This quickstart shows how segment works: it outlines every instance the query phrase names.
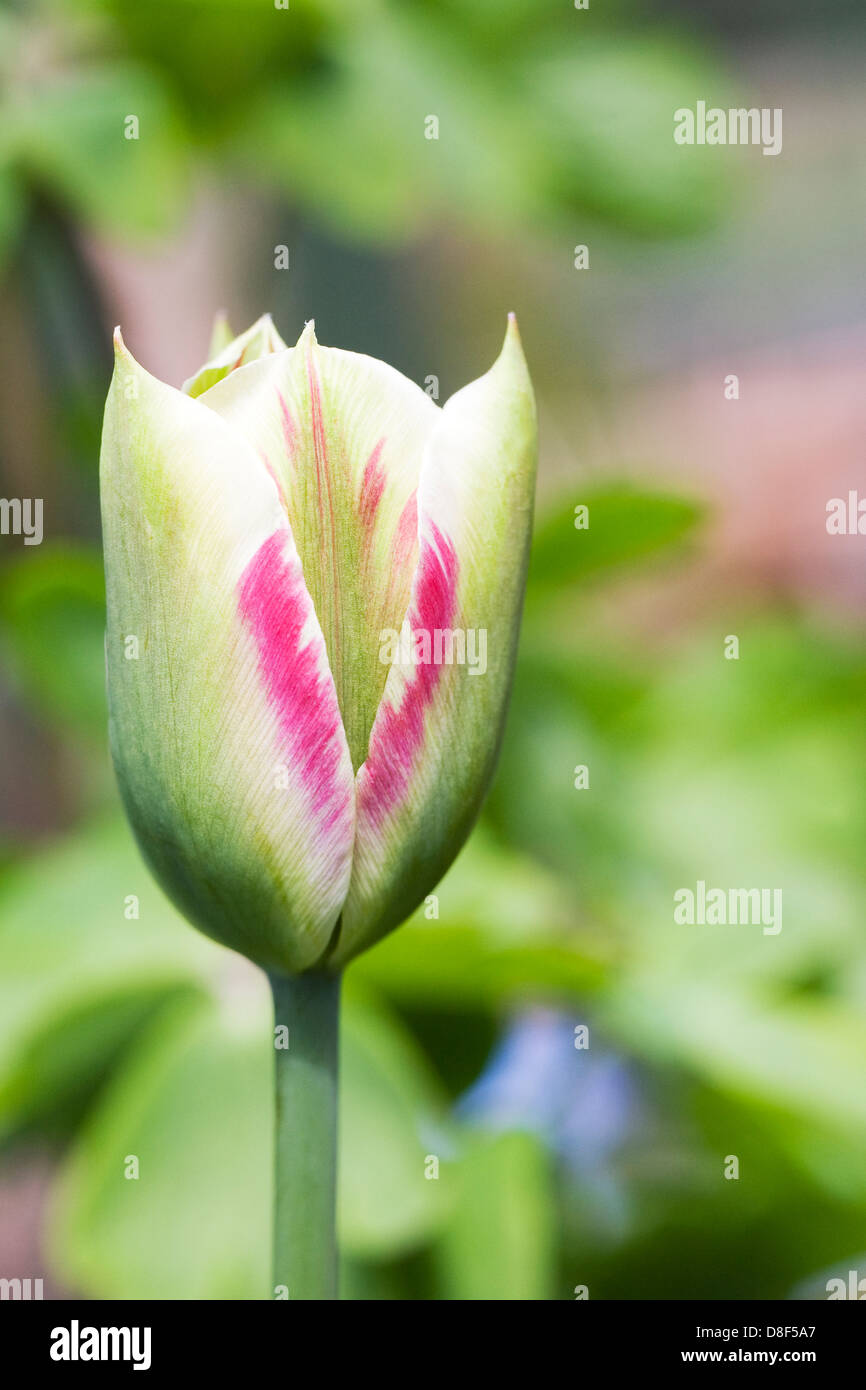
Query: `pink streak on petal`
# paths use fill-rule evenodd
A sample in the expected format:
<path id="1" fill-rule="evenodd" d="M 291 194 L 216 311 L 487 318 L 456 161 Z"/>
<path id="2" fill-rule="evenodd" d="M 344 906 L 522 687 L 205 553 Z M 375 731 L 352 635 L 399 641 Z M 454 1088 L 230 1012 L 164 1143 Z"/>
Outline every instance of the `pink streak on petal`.
<path id="1" fill-rule="evenodd" d="M 345 819 L 350 809 L 351 787 L 340 788 L 338 775 L 341 758 L 340 715 L 335 693 L 326 672 L 322 671 L 315 643 L 303 643 L 303 632 L 312 609 L 298 559 L 286 554 L 287 530 L 279 529 L 261 546 L 246 567 L 239 584 L 239 610 L 257 645 L 260 671 L 271 707 L 276 713 L 287 765 L 300 776 L 322 830 L 330 830 Z"/>
<path id="2" fill-rule="evenodd" d="M 404 505 L 396 526 L 391 543 L 391 570 L 388 586 L 387 611 L 392 612 L 402 610 L 406 602 L 405 578 L 407 574 L 414 576 L 417 566 L 418 545 L 417 494 L 413 492 Z"/>
<path id="3" fill-rule="evenodd" d="M 359 513 L 361 523 L 367 533 L 371 533 L 375 522 L 376 515 L 386 485 L 386 473 L 381 464 L 381 455 L 386 440 L 382 437 L 375 446 L 366 463 L 362 479 L 359 503 Z"/>
<path id="4" fill-rule="evenodd" d="M 277 390 L 277 395 L 280 411 L 284 441 L 289 459 L 293 459 L 296 451 L 297 435 L 297 427 L 281 391 Z"/>
<path id="5" fill-rule="evenodd" d="M 287 504 L 281 481 L 269 458 L 265 452 L 260 450 L 260 456 L 277 489 L 281 504 L 286 511 L 287 509 Z"/>
<path id="6" fill-rule="evenodd" d="M 417 493 L 413 492 L 407 500 L 402 511 L 397 525 L 394 542 L 395 570 L 400 568 L 413 557 L 417 546 Z"/>
<path id="7" fill-rule="evenodd" d="M 442 673 L 442 666 L 431 662 L 411 667 L 397 707 L 384 701 L 377 714 L 371 736 L 369 752 L 359 784 L 359 814 L 369 816 L 378 827 L 405 795 L 413 770 L 413 761 L 424 740 L 426 713 L 435 695 Z M 426 630 L 432 635 L 436 629 L 451 629 L 456 609 L 458 563 L 456 553 L 450 541 L 432 524 L 430 537 L 425 537 L 422 545 L 408 619 L 411 631 Z"/>

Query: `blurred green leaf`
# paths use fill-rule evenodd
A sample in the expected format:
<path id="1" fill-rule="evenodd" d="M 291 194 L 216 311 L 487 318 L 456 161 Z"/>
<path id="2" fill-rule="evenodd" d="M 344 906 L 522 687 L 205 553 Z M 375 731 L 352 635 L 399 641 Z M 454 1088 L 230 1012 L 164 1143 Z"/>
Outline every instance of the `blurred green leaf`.
<path id="1" fill-rule="evenodd" d="M 564 204 L 587 210 L 632 232 L 668 235 L 708 229 L 727 209 L 733 196 L 735 170 L 728 152 L 714 147 L 682 147 L 673 140 L 673 111 L 712 95 L 719 105 L 730 106 L 729 84 L 720 82 L 715 62 L 668 35 L 643 31 L 636 35 L 623 32 L 585 33 L 575 45 L 560 44 L 528 60 L 521 74 L 524 96 L 520 104 L 534 113 L 539 148 L 548 148 L 557 162 L 554 189 Z"/>
<path id="2" fill-rule="evenodd" d="M 602 1014 L 619 1038 L 643 1057 L 655 1057 L 702 1076 L 719 1089 L 764 1108 L 791 1152 L 829 1187 L 850 1194 L 851 1184 L 839 1164 L 810 1164 L 809 1146 L 828 1152 L 833 1132 L 846 1147 L 866 1144 L 866 1048 L 862 857 L 866 739 L 862 727 L 863 644 L 800 624 L 726 611 L 714 638 L 700 637 L 672 655 L 628 720 L 629 758 L 622 768 L 617 811 L 624 844 L 642 858 L 642 872 L 623 872 L 616 910 L 624 963 L 602 1005 Z M 780 895 L 779 933 L 763 931 L 763 924 L 681 925 L 673 920 L 674 893 L 700 881 L 711 887 L 761 888 Z M 733 630 L 740 638 L 740 660 L 724 660 L 724 634 Z"/>
<path id="3" fill-rule="evenodd" d="M 418 233 L 437 211 L 459 207 L 463 218 L 478 223 L 525 221 L 543 214 L 536 171 L 538 155 L 496 72 L 479 65 L 430 16 L 382 9 L 374 23 L 346 27 L 332 38 L 329 66 L 295 82 L 266 90 L 251 107 L 237 146 L 257 178 L 264 171 L 293 198 L 302 199 L 340 235 L 377 241 L 401 240 Z M 424 135 L 430 116 L 439 121 L 437 138 Z"/>
<path id="4" fill-rule="evenodd" d="M 493 1136 L 473 1136 L 461 1160 L 459 1196 L 454 1213 L 435 1251 L 441 1284 L 440 1297 L 451 1300 L 547 1300 L 555 1295 L 555 1200 L 549 1161 L 537 1139 L 528 1133 L 513 1132 Z"/>
<path id="5" fill-rule="evenodd" d="M 628 483 L 577 488 L 574 497 L 541 515 L 533 538 L 528 598 L 546 597 L 553 588 L 561 588 L 680 546 L 692 537 L 704 514 L 704 507 L 693 501 L 668 494 L 646 491 Z M 584 530 L 576 527 L 576 506 L 588 508 L 588 524 Z"/>
<path id="6" fill-rule="evenodd" d="M 146 7 L 128 4 L 126 0 L 94 0 L 97 5 L 112 16 L 116 43 L 159 76 L 182 106 L 194 134 L 206 144 L 214 143 L 238 124 L 250 99 L 277 81 L 293 81 L 307 68 L 321 64 L 323 40 L 331 22 L 342 27 L 354 22 L 375 21 L 380 8 L 379 0 L 355 0 L 350 10 L 339 0 L 291 0 L 289 9 L 277 9 L 273 0 L 164 0 Z"/>
<path id="7" fill-rule="evenodd" d="M 101 556 L 96 552 L 51 545 L 22 554 L 0 571 L 0 640 L 19 687 L 49 719 L 56 720 L 69 729 L 104 741 L 107 728 L 104 665 L 104 583 Z"/>
<path id="8" fill-rule="evenodd" d="M 737 1096 L 783 1109 L 808 1124 L 816 1122 L 854 1131 L 866 1144 L 866 1019 L 833 1003 L 794 1000 L 784 1005 L 741 987 L 734 992 L 712 977 L 695 982 L 673 979 L 666 971 L 647 972 L 623 981 L 601 1012 L 606 1024 L 623 1040 L 631 1040 L 644 1057 L 673 1060 L 704 1075 L 713 1083 Z"/>
<path id="9" fill-rule="evenodd" d="M 92 828 L 52 851 L 42 851 L 3 878 L 0 895 L 0 1134 L 44 1116 L 51 1124 L 59 1110 L 86 1097 L 116 1051 L 161 996 L 228 969 L 234 958 L 186 925 L 161 894 L 141 860 L 126 824 L 114 822 Z M 125 917 L 137 898 L 139 918 Z"/>
<path id="10" fill-rule="evenodd" d="M 125 989 L 120 983 L 111 991 L 98 989 L 65 1001 L 58 997 L 50 1013 L 32 1017 L 32 1030 L 18 1034 L 14 1053 L 7 1053 L 0 1079 L 0 1138 L 7 1126 L 15 1133 L 33 1131 L 53 1141 L 65 1137 L 79 1124 L 96 1092 L 125 1049 L 171 993 L 163 982 L 139 984 L 131 979 Z"/>
<path id="11" fill-rule="evenodd" d="M 575 209 L 636 232 L 689 232 L 708 226 L 727 208 L 730 169 L 719 170 L 718 150 L 685 150 L 673 141 L 673 112 L 694 89 L 699 97 L 716 85 L 710 62 L 665 36 L 595 36 L 564 46 L 562 33 L 544 39 L 524 6 L 525 40 L 513 15 L 497 12 L 495 41 L 488 22 L 472 44 L 471 28 L 456 43 L 453 26 L 440 11 L 390 7 L 378 11 L 375 22 L 341 24 L 327 35 L 321 64 L 287 84 L 264 83 L 233 143 L 258 179 L 263 174 L 316 211 L 338 234 L 377 240 L 403 239 L 418 233 L 431 216 L 459 214 L 464 222 L 487 228 L 573 225 Z M 438 121 L 436 136 L 424 135 L 430 116 Z"/>
<path id="12" fill-rule="evenodd" d="M 631 878 L 644 872 L 642 843 L 624 834 L 621 792 L 632 751 L 621 735 L 625 716 L 646 688 L 633 669 L 605 654 L 599 643 L 574 636 L 575 659 L 554 647 L 540 655 L 527 636 L 519 660 L 499 769 L 485 812 L 506 844 L 541 865 L 576 897 L 591 940 L 606 940 L 606 953 L 616 959 L 619 949 L 615 927 L 618 902 Z M 588 769 L 589 786 L 577 787 L 583 768 Z"/>
<path id="13" fill-rule="evenodd" d="M 164 233 L 176 225 L 188 199 L 189 188 L 183 128 L 157 76 L 140 66 L 101 64 L 30 89 L 6 114 L 8 143 L 16 169 L 39 188 L 61 199 L 87 224 L 104 234 L 146 237 Z M 127 138 L 130 118 L 137 120 L 137 138 Z"/>
<path id="14" fill-rule="evenodd" d="M 140 1299 L 267 1298 L 271 1177 L 268 1056 L 265 1029 L 227 1007 L 222 1014 L 204 997 L 170 1003 L 119 1071 L 103 1101 L 78 1136 L 59 1189 L 53 1233 L 53 1262 L 70 1285 L 90 1297 Z M 138 1162 L 138 1177 L 127 1177 L 132 1159 Z"/>

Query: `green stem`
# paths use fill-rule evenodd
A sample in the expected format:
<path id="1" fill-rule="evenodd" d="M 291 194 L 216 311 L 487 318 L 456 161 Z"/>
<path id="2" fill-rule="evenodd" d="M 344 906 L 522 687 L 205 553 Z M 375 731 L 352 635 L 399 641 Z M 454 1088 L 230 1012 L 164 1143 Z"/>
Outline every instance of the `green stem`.
<path id="1" fill-rule="evenodd" d="M 275 1097 L 274 1286 L 287 1289 L 290 1300 L 331 1300 L 337 1298 L 336 1189 L 337 1074 L 340 976 L 312 972 L 294 977 L 271 975 L 276 1025 L 284 1025 L 288 1032 L 288 1048 L 283 1035 L 275 1034 Z"/>

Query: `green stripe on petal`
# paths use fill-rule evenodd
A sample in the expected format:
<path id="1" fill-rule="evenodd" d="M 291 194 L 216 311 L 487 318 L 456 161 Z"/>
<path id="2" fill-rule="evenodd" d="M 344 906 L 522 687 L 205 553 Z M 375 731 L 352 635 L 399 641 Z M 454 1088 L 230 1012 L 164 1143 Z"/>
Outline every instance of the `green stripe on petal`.
<path id="1" fill-rule="evenodd" d="M 315 609 L 321 623 L 354 767 L 362 764 L 390 666 L 381 660 L 383 634 L 399 628 L 408 603 L 417 555 L 416 495 L 424 450 L 441 413 L 423 390 L 386 364 L 366 356 L 320 346 L 309 323 L 295 349 L 246 365 L 202 395 L 201 401 L 233 424 L 253 445 L 279 483 Z"/>
<path id="2" fill-rule="evenodd" d="M 493 772 L 503 727 L 516 652 L 532 521 L 537 446 L 534 398 L 515 323 L 511 317 L 502 352 L 490 372 L 449 399 L 441 413 L 423 459 L 418 493 L 420 552 L 405 624 L 409 643 L 390 670 L 371 736 L 367 760 L 357 775 L 357 823 L 352 877 L 332 964 L 341 965 L 403 921 L 436 884 L 461 847 L 475 819 Z M 405 662 L 406 655 L 425 656 L 425 633 L 430 661 Z"/>
<path id="3" fill-rule="evenodd" d="M 101 478 L 107 590 L 106 648 L 112 753 L 124 802 L 145 856 L 168 894 L 199 928 L 268 968 L 300 971 L 318 962 L 334 934 L 350 873 L 354 817 L 352 768 L 321 633 L 277 488 L 252 448 L 219 415 L 142 371 L 118 339 L 116 366 L 106 410 L 101 461 Z"/>

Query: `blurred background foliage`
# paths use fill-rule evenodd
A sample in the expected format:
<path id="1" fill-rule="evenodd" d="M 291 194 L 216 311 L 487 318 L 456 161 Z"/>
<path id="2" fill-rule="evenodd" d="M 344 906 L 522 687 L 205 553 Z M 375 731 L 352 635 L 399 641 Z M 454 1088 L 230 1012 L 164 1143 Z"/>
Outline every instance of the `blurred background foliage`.
<path id="1" fill-rule="evenodd" d="M 0 5 L 0 482 L 4 496 L 43 496 L 46 540 L 37 548 L 3 536 L 0 570 L 0 1211 L 0 1274 L 46 1275 L 52 1288 L 99 1298 L 268 1296 L 270 1015 L 261 976 L 181 923 L 143 868 L 120 814 L 106 753 L 96 454 L 115 318 L 147 366 L 177 383 L 198 365 L 214 308 L 227 307 L 239 328 L 269 306 L 287 338 L 315 313 L 323 340 L 384 357 L 421 382 L 436 373 L 443 398 L 492 359 L 505 310 L 517 308 L 539 394 L 542 434 L 539 513 L 520 662 L 501 767 L 480 827 L 438 891 L 438 919 L 423 912 L 347 972 L 342 1053 L 340 1221 L 346 1297 L 481 1299 L 607 1298 L 823 1296 L 823 1272 L 852 1268 L 866 1245 L 866 887 L 861 860 L 866 826 L 866 654 L 857 537 L 827 550 L 822 499 L 855 486 L 862 460 L 845 443 L 858 420 L 850 364 L 862 347 L 863 303 L 843 287 L 860 254 L 862 89 L 856 7 L 779 6 L 613 3 L 578 13 L 556 0 L 292 0 L 287 12 L 257 0 L 48 0 Z M 679 148 L 670 136 L 677 106 L 785 104 L 786 155 Z M 783 889 L 784 929 L 679 927 L 672 920 L 673 892 L 696 883 Z M 768 401 L 763 415 L 723 400 L 723 376 L 743 362 L 744 395 Z M 590 246 L 590 271 L 573 269 L 575 243 Z M 290 247 L 290 271 L 273 268 L 277 244 Z M 723 1179 L 728 1154 L 740 1159 L 739 1181 Z M 722 656 L 729 633 L 740 639 L 739 661 Z M 819 440 L 798 422 L 804 396 Z M 439 116 L 439 140 L 424 140 L 428 115 Z M 589 529 L 574 528 L 576 505 L 589 507 Z"/>

